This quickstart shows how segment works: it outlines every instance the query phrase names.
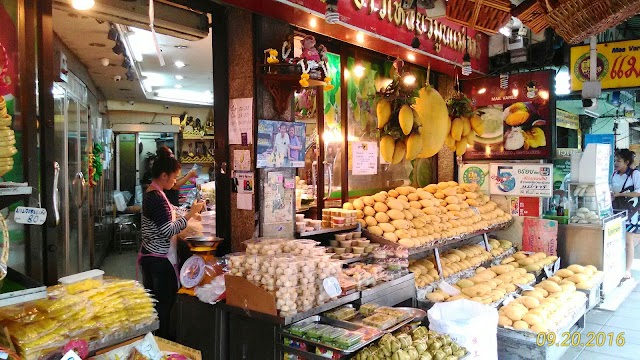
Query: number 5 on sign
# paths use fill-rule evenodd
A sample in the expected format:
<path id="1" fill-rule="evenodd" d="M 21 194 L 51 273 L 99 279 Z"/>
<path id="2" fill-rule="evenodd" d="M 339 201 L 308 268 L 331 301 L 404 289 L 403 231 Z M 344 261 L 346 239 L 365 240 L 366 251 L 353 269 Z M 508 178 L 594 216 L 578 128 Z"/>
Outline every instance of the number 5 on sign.
<path id="1" fill-rule="evenodd" d="M 14 216 L 15 222 L 20 224 L 35 225 L 41 225 L 45 222 L 47 217 L 47 213 L 46 209 L 41 208 L 25 207 L 17 207 L 15 211 Z"/>

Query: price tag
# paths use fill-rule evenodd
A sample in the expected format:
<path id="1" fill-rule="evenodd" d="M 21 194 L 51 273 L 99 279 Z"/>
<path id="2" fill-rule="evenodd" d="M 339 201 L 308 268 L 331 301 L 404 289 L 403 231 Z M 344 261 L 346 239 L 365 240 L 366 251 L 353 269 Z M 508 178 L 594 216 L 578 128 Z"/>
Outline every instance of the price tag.
<path id="1" fill-rule="evenodd" d="M 555 262 L 553 268 L 553 273 L 555 274 L 560 268 L 560 258 L 558 258 Z"/>
<path id="2" fill-rule="evenodd" d="M 545 274 L 547 278 L 550 278 L 551 277 L 553 273 L 551 269 L 547 266 L 544 266 L 543 269 Z"/>
<path id="3" fill-rule="evenodd" d="M 61 359 L 64 360 L 83 360 L 72 350 L 70 350 L 70 351 L 63 355 Z"/>
<path id="4" fill-rule="evenodd" d="M 342 292 L 342 290 L 338 280 L 334 277 L 329 277 L 323 280 L 323 285 L 324 289 L 331 298 L 333 298 L 339 296 Z"/>
<path id="5" fill-rule="evenodd" d="M 47 210 L 43 208 L 23 207 L 22 206 L 16 208 L 14 215 L 15 222 L 20 224 L 35 225 L 41 225 L 45 223 L 47 216 Z"/>
<path id="6" fill-rule="evenodd" d="M 450 296 L 455 296 L 461 294 L 461 292 L 457 289 L 444 281 L 440 281 L 438 284 L 438 286 L 439 288 Z"/>
<path id="7" fill-rule="evenodd" d="M 526 291 L 530 291 L 535 290 L 534 287 L 533 287 L 529 285 L 519 285 L 519 284 L 515 286 L 519 287 L 521 290 Z"/>

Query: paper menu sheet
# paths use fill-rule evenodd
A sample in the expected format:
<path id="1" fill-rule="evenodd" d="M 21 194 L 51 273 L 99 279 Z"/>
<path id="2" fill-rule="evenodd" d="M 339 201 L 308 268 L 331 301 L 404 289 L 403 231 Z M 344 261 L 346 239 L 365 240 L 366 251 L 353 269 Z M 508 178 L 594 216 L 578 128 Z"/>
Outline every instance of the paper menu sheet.
<path id="1" fill-rule="evenodd" d="M 253 143 L 253 98 L 238 98 L 238 99 L 229 99 L 229 144 L 240 144 L 247 145 Z M 246 139 L 246 144 L 243 144 L 243 135 Z"/>
<path id="2" fill-rule="evenodd" d="M 373 175 L 377 174 L 378 166 L 378 147 L 376 142 L 352 142 L 352 175 Z"/>

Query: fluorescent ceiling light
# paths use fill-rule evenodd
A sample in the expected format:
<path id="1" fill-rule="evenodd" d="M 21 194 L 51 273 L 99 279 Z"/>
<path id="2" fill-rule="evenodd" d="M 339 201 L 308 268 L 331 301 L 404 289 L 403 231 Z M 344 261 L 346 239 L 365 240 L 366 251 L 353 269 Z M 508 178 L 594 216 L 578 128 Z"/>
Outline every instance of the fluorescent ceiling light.
<path id="1" fill-rule="evenodd" d="M 159 89 L 153 94 L 155 99 L 168 101 L 172 102 L 193 104 L 204 105 L 213 105 L 213 98 L 205 92 L 195 91 L 183 89 L 175 89 L 171 88 L 169 89 L 163 88 L 165 89 Z"/>
<path id="2" fill-rule="evenodd" d="M 95 1 L 93 0 L 72 0 L 72 7 L 77 10 L 81 10 L 82 11 L 91 9 L 95 5 Z"/>
<path id="3" fill-rule="evenodd" d="M 182 68 L 186 66 L 186 65 L 183 61 L 177 60 L 179 61 L 175 61 L 174 65 L 179 68 Z"/>
<path id="4" fill-rule="evenodd" d="M 563 68 L 556 74 L 555 79 L 555 93 L 558 95 L 566 95 L 570 94 L 571 90 L 570 75 L 568 69 Z"/>

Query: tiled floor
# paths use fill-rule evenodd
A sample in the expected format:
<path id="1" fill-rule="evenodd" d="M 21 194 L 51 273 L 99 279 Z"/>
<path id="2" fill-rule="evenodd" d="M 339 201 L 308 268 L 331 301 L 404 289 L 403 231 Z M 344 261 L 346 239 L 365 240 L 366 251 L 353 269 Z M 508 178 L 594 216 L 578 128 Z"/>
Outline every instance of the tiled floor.
<path id="1" fill-rule="evenodd" d="M 133 250 L 124 251 L 120 254 L 114 251 L 110 252 L 105 259 L 101 267 L 106 275 L 129 279 L 136 279 L 136 270 L 137 252 Z"/>
<path id="2" fill-rule="evenodd" d="M 615 312 L 599 310 L 593 310 L 588 313 L 586 319 L 586 326 L 582 333 L 583 337 L 590 332 L 598 333 L 602 332 L 607 334 L 614 333 L 614 346 L 597 347 L 597 346 L 585 348 L 581 347 L 569 348 L 561 358 L 560 360 L 603 360 L 624 359 L 635 360 L 640 359 L 640 283 L 630 295 Z M 619 347 L 615 345 L 615 337 L 624 332 L 625 345 Z M 633 271 L 635 279 L 640 279 L 640 271 Z"/>

